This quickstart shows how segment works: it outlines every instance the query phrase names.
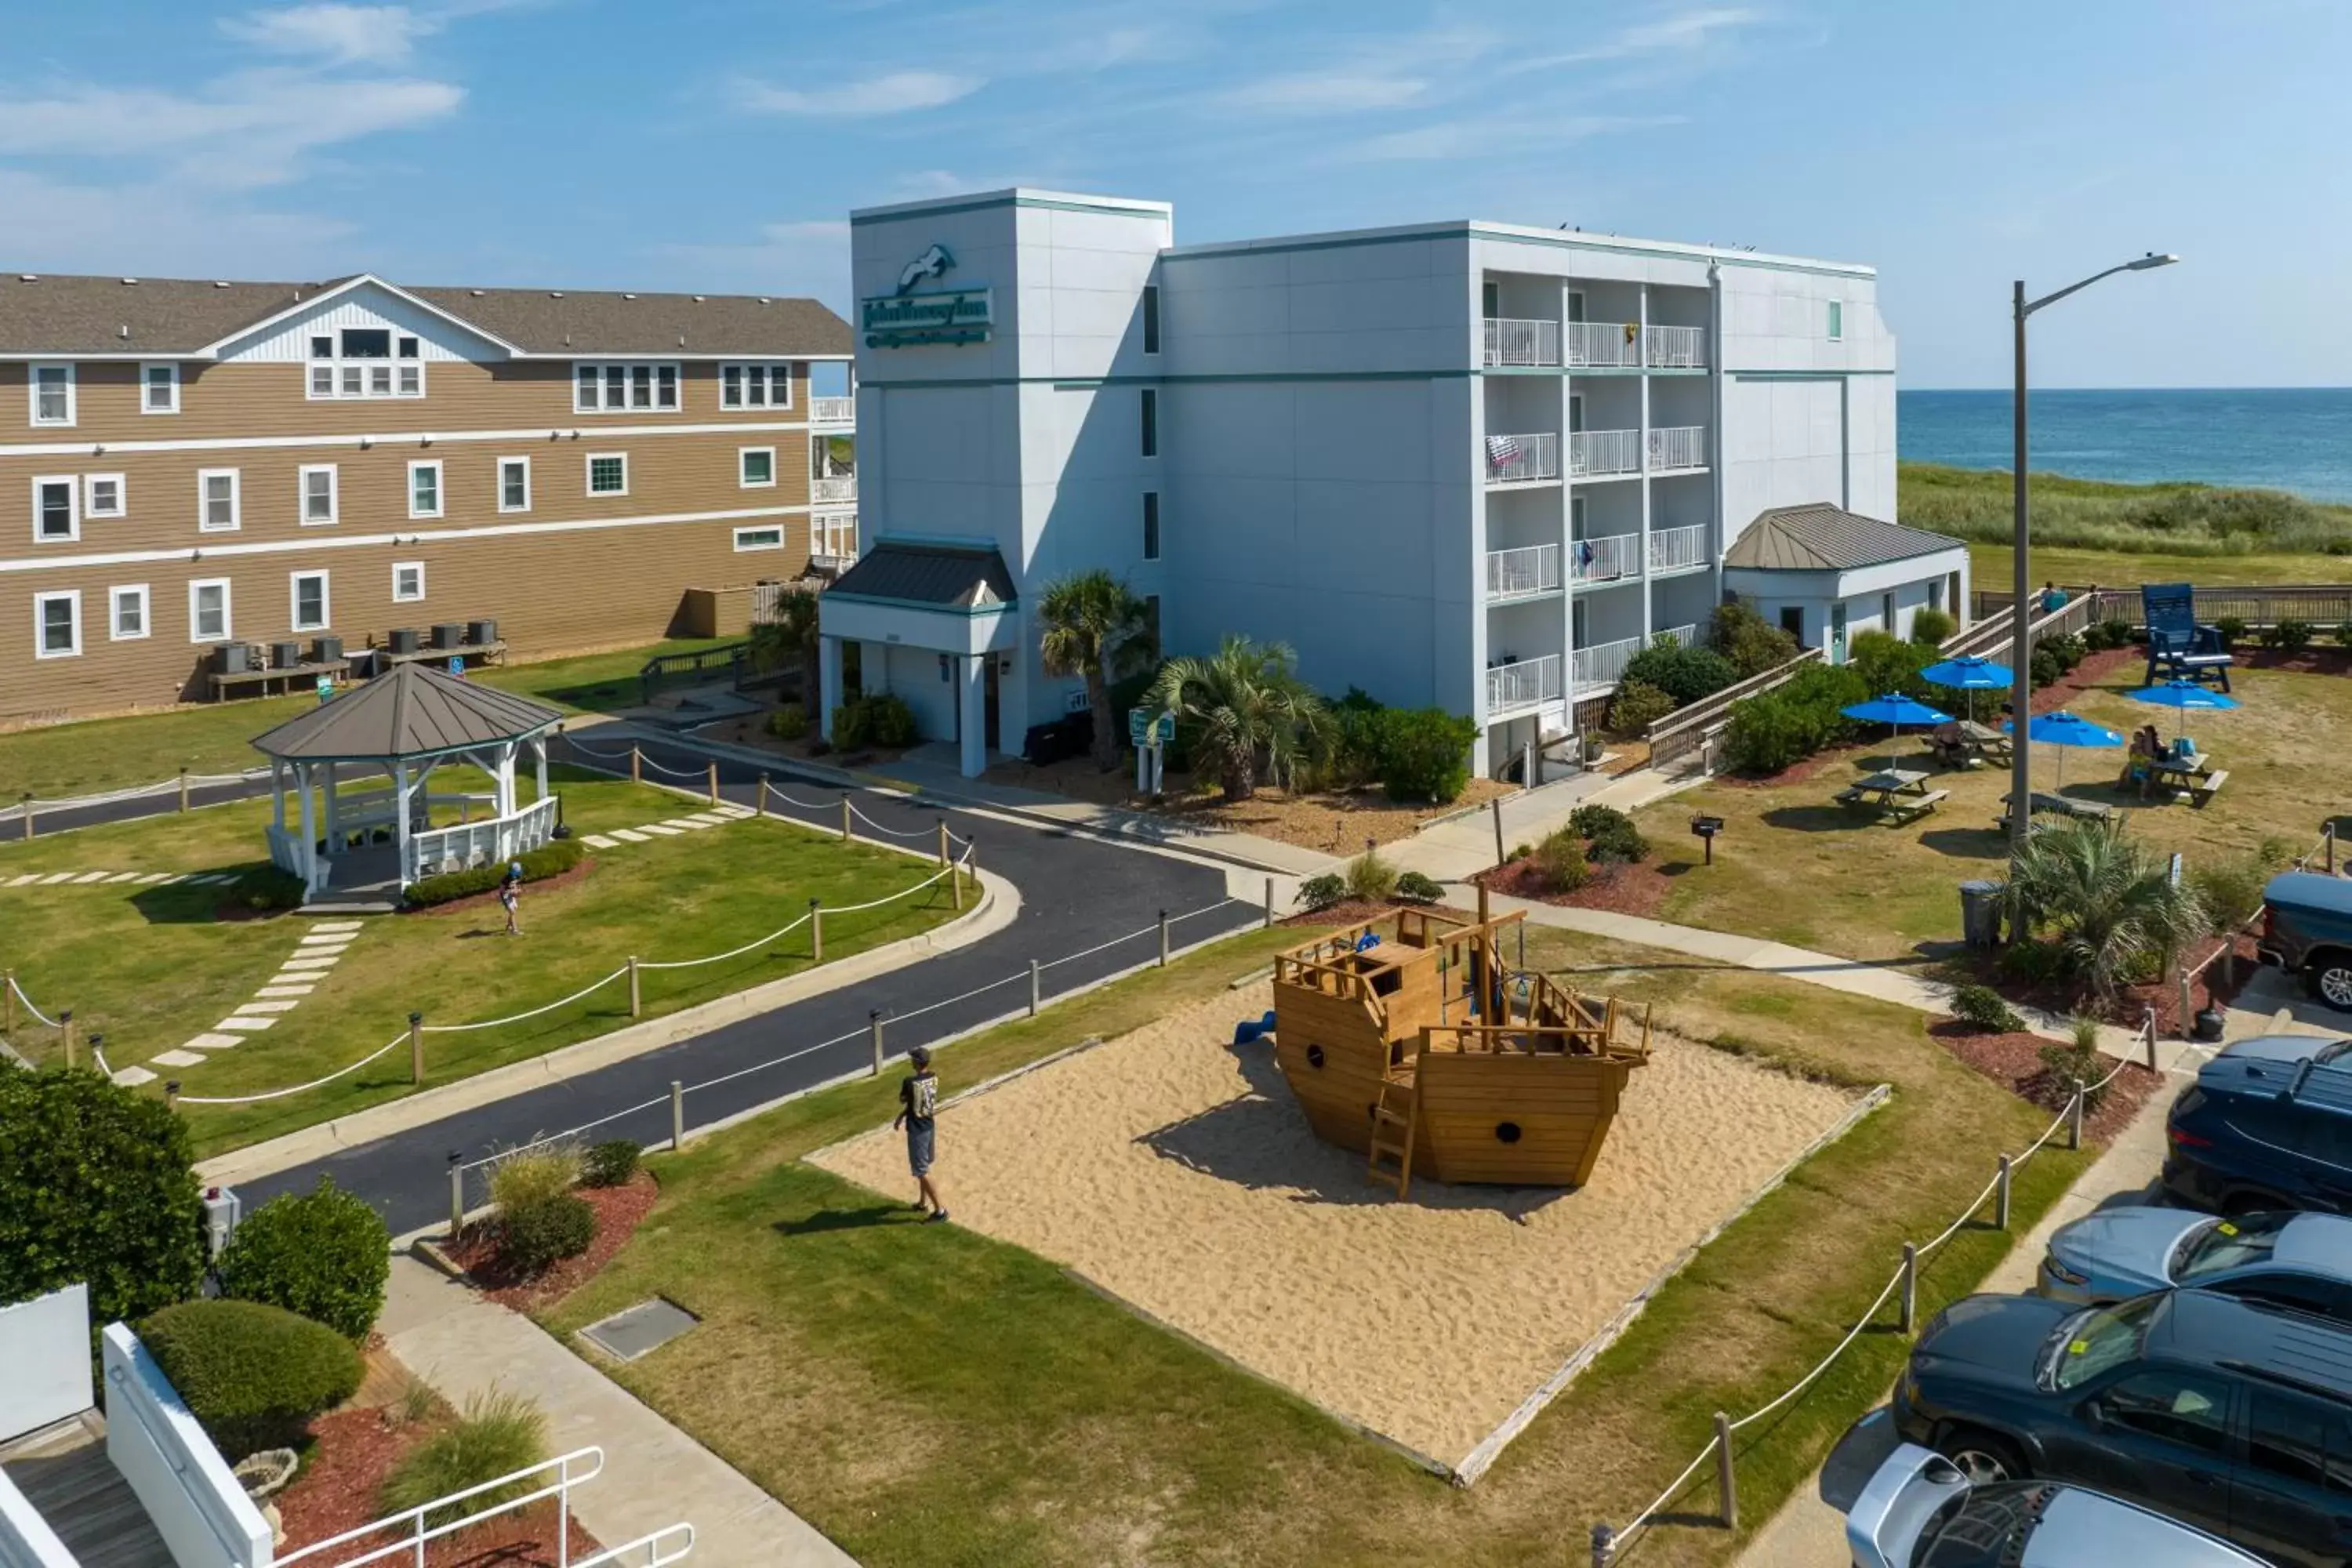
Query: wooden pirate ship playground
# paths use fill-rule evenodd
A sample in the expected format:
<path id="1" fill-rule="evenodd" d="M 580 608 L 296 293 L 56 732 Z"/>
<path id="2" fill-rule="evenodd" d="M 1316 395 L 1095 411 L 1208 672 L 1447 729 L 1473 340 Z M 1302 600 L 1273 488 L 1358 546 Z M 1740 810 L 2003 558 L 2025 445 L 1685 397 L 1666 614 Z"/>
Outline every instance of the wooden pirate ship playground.
<path id="1" fill-rule="evenodd" d="M 1648 1060 L 1650 1009 L 1578 993 L 1535 971 L 1513 971 L 1504 961 L 1501 939 L 1523 916 L 1469 922 L 1428 910 L 1401 910 L 1393 936 L 1367 921 L 1279 954 L 1275 963 L 1275 1053 L 1278 1067 L 1319 1138 L 1367 1154 L 1370 1174 L 1405 1194 L 1415 1173 L 1446 1183 L 1580 1186 L 1590 1178 L 1633 1070 Z"/>

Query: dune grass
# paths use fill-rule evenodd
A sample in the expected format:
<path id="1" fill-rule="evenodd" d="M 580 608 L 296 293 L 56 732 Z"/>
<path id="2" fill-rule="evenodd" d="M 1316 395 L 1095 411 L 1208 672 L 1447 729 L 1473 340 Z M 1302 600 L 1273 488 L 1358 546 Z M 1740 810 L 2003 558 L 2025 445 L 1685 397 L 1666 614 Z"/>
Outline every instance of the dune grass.
<path id="1" fill-rule="evenodd" d="M 2352 506 L 2312 501 L 2280 490 L 2213 487 L 2191 483 L 2128 484 L 2076 479 L 2057 473 L 2030 477 L 2031 523 L 2036 545 L 2193 557 L 2352 553 Z M 1976 542 L 2004 543 L 2013 536 L 2012 480 L 2009 472 L 1906 462 L 1898 466 L 1898 515 L 1906 523 Z"/>

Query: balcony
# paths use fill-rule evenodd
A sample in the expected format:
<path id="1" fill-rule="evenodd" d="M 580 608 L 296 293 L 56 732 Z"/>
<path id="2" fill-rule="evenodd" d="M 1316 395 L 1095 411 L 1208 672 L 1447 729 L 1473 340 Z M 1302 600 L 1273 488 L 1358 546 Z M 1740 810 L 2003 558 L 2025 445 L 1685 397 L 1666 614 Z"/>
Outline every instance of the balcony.
<path id="1" fill-rule="evenodd" d="M 855 475 L 815 478 L 811 479 L 809 499 L 812 503 L 834 503 L 855 502 L 857 495 Z"/>
<path id="2" fill-rule="evenodd" d="M 1575 693 L 1580 698 L 1619 683 L 1631 658 L 1645 646 L 1646 638 L 1636 637 L 1576 648 L 1572 656 Z M 1662 629 L 1656 636 L 1671 636 L 1685 647 L 1696 642 L 1697 629 L 1695 625 Z"/>
<path id="3" fill-rule="evenodd" d="M 1645 363 L 1651 369 L 1704 368 L 1706 364 L 1706 330 L 1699 327 L 1651 325 L 1643 329 Z"/>
<path id="4" fill-rule="evenodd" d="M 1640 331 L 1636 323 L 1577 321 L 1566 324 L 1567 363 L 1571 367 L 1633 368 L 1640 365 Z"/>
<path id="5" fill-rule="evenodd" d="M 1637 474 L 1640 470 L 1641 438 L 1638 430 L 1574 431 L 1569 436 L 1569 470 L 1570 477 L 1580 479 Z"/>
<path id="6" fill-rule="evenodd" d="M 1571 542 L 1573 579 L 1580 584 L 1597 584 L 1640 577 L 1642 572 L 1639 534 L 1631 532 L 1586 538 Z"/>
<path id="7" fill-rule="evenodd" d="M 1510 712 L 1537 708 L 1561 697 L 1561 658 L 1557 654 L 1491 666 L 1486 670 L 1486 718 L 1490 722 Z"/>
<path id="8" fill-rule="evenodd" d="M 1488 318 L 1484 321 L 1484 364 L 1488 367 L 1507 366 L 1557 366 L 1560 364 L 1559 323 L 1547 321 L 1498 318 Z"/>
<path id="9" fill-rule="evenodd" d="M 1648 468 L 1651 473 L 1657 474 L 1704 469 L 1708 466 L 1707 427 L 1704 426 L 1654 427 L 1648 431 Z"/>
<path id="10" fill-rule="evenodd" d="M 1712 564 L 1708 525 L 1701 524 L 1654 530 L 1650 536 L 1649 570 L 1654 577 L 1706 568 Z"/>
<path id="11" fill-rule="evenodd" d="M 1551 433 L 1490 435 L 1486 437 L 1486 479 L 1490 485 L 1559 479 L 1558 436 Z"/>
<path id="12" fill-rule="evenodd" d="M 845 428 L 854 426 L 856 416 L 856 401 L 854 396 L 812 396 L 809 417 L 813 426 L 828 427 Z"/>
<path id="13" fill-rule="evenodd" d="M 1561 587 L 1561 550 L 1556 543 L 1529 547 L 1492 551 L 1486 553 L 1486 592 L 1489 601 L 1505 601 L 1558 592 Z"/>

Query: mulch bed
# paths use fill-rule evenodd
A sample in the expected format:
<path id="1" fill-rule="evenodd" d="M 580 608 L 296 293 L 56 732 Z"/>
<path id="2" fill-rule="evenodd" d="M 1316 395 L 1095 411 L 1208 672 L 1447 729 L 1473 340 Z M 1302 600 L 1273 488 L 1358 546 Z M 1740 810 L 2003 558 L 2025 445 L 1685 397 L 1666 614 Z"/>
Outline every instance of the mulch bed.
<path id="1" fill-rule="evenodd" d="M 1945 1019 L 1929 1026 L 1928 1033 L 1964 1064 L 2022 1099 L 2054 1114 L 2064 1110 L 2072 1095 L 2072 1086 L 2048 1070 L 2040 1060 L 2042 1048 L 2053 1043 L 2029 1032 L 1989 1033 L 1957 1020 Z M 2144 1102 L 2165 1082 L 2163 1075 L 2138 1064 L 2126 1065 L 2084 1118 L 2084 1142 L 2101 1144 L 2112 1139 L 2129 1122 Z"/>
<path id="2" fill-rule="evenodd" d="M 445 1253 L 466 1272 L 472 1283 L 490 1299 L 518 1312 L 530 1313 L 562 1298 L 600 1271 L 625 1245 L 656 1203 L 660 1192 L 652 1173 L 641 1169 L 625 1184 L 617 1187 L 577 1189 L 596 1215 L 595 1235 L 584 1253 L 560 1262 L 536 1277 L 519 1277 L 500 1256 L 495 1218 L 469 1224 Z"/>
<path id="3" fill-rule="evenodd" d="M 1532 857 L 1522 857 L 1480 874 L 1474 879 L 1505 895 L 1566 907 L 1603 910 L 1637 916 L 1653 916 L 1662 905 L 1674 882 L 1655 863 L 1646 861 L 1637 864 L 1598 862 L 1592 865 L 1591 878 L 1582 887 L 1571 891 L 1553 890 Z"/>
<path id="4" fill-rule="evenodd" d="M 1973 955 L 1974 975 L 2011 1002 L 2058 1014 L 2086 1013 L 2123 1027 L 2141 1026 L 2153 1007 L 2159 1037 L 2186 1037 L 2178 983 L 2169 978 L 2125 986 L 2111 1004 L 2101 1005 L 2060 984 L 2029 984 L 2003 972 L 1997 953 Z M 2253 934 L 2242 931 L 2231 940 L 2235 960 L 2213 960 L 2191 983 L 2190 1012 L 2209 1006 L 2227 1008 L 2259 970 Z M 2188 965 L 2193 967 L 2221 949 L 2220 939 L 2206 939 L 2188 955 Z"/>
<path id="5" fill-rule="evenodd" d="M 529 902 L 534 894 L 569 887 L 586 878 L 597 863 L 591 854 L 554 877 L 526 880 L 523 885 L 521 915 L 528 931 Z M 403 907 L 403 914 L 432 916 L 469 913 L 498 905 L 499 892 L 494 889 L 423 907 Z"/>

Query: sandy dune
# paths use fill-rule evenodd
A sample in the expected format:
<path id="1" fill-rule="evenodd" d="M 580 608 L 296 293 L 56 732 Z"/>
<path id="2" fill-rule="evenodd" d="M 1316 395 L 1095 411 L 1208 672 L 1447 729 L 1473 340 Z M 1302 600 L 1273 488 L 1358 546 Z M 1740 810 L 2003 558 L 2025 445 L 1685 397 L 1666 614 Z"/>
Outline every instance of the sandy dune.
<path id="1" fill-rule="evenodd" d="M 943 1111 L 937 1173 L 956 1221 L 1060 1262 L 1273 1379 L 1439 1460 L 1458 1461 L 1657 1271 L 1848 1110 L 1851 1097 L 1661 1035 L 1652 1063 L 1635 1074 L 1591 1184 L 1576 1193 L 1414 1184 L 1407 1203 L 1366 1180 L 1363 1160 L 1313 1138 L 1265 1047 L 1228 1047 L 1233 1022 L 1270 1006 L 1270 985 L 1263 983 L 1076 1055 Z M 884 1193 L 912 1194 L 898 1139 L 885 1131 L 816 1152 L 814 1162 Z"/>

